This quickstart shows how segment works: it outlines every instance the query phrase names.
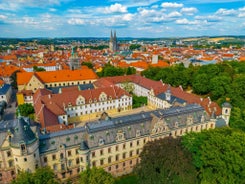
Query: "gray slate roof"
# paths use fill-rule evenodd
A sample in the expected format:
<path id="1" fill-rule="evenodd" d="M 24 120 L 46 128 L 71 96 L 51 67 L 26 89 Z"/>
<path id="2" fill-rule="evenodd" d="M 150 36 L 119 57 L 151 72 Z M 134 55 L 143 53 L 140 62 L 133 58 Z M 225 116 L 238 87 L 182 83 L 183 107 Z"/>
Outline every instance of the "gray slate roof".
<path id="1" fill-rule="evenodd" d="M 11 146 L 18 147 L 23 143 L 27 145 L 32 143 L 37 140 L 37 139 L 33 131 L 31 130 L 30 125 L 28 121 L 22 117 L 20 117 L 13 122 L 14 124 L 10 131 L 12 132 L 13 136 L 11 139 Z"/>

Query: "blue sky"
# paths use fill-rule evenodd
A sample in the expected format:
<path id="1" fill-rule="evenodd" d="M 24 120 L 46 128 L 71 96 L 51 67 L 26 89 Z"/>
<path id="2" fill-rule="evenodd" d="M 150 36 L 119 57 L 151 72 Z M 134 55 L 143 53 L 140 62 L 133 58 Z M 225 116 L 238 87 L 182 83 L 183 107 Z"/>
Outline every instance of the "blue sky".
<path id="1" fill-rule="evenodd" d="M 111 30 L 116 30 L 119 37 L 178 37 L 201 36 L 236 35 L 245 35 L 245 0 L 186 0 L 182 1 L 178 0 L 174 1 L 150 0 L 8 0 L 0 0 L 0 37 L 16 37 L 20 38 L 37 37 L 109 37 Z"/>

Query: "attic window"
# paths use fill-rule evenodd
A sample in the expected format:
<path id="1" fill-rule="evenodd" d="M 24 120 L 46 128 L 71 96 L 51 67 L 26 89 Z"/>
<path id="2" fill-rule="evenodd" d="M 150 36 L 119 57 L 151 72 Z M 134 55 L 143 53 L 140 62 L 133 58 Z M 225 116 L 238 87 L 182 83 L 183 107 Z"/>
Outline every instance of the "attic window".
<path id="1" fill-rule="evenodd" d="M 78 138 L 77 134 L 76 136 L 75 134 L 74 139 L 77 140 Z"/>
<path id="2" fill-rule="evenodd" d="M 99 141 L 99 145 L 104 145 L 105 142 L 104 139 L 100 138 Z"/>
<path id="3" fill-rule="evenodd" d="M 136 130 L 136 137 L 139 137 L 141 135 L 141 131 L 140 130 Z"/>
<path id="4" fill-rule="evenodd" d="M 94 138 L 94 136 L 92 135 L 90 135 L 90 139 L 93 140 Z"/>
<path id="5" fill-rule="evenodd" d="M 66 140 L 68 143 L 70 141 L 70 137 L 67 137 Z"/>
<path id="6" fill-rule="evenodd" d="M 54 145 L 55 143 L 54 139 L 52 142 L 51 140 L 51 144 Z"/>

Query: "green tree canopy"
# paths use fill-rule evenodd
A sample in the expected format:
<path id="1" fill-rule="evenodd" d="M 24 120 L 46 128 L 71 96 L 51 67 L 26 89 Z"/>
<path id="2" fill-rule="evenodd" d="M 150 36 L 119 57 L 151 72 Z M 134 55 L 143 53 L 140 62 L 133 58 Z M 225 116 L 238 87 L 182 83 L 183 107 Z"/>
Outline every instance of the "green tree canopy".
<path id="1" fill-rule="evenodd" d="M 17 114 L 19 112 L 21 116 L 26 116 L 26 117 L 34 113 L 35 111 L 34 112 L 34 107 L 31 105 L 33 104 L 25 103 L 21 105 L 19 105 L 17 111 L 18 111 Z"/>
<path id="2" fill-rule="evenodd" d="M 171 137 L 166 137 L 166 138 L 147 143 L 144 147 L 142 152 L 140 155 L 141 162 L 135 167 L 135 172 L 138 178 L 140 184 L 170 184 L 168 183 L 177 184 L 193 184 L 197 183 L 197 173 L 194 166 L 192 162 L 191 154 L 182 147 L 180 138 L 175 139 Z"/>
<path id="3" fill-rule="evenodd" d="M 223 184 L 232 183 L 245 183 L 245 140 L 245 133 L 239 130 L 228 128 L 221 128 L 205 131 L 200 132 L 202 133 L 190 133 L 183 137 L 183 145 L 192 153 L 195 165 L 198 171 L 201 183 Z"/>
<path id="4" fill-rule="evenodd" d="M 89 62 L 82 62 L 82 65 L 86 66 L 91 69 L 93 69 L 93 63 Z"/>
<path id="5" fill-rule="evenodd" d="M 93 167 L 92 169 L 88 167 L 87 167 L 85 171 L 83 171 L 80 175 L 79 184 L 113 184 L 115 183 L 115 179 L 111 174 L 106 172 L 103 168 L 99 168 Z"/>
<path id="6" fill-rule="evenodd" d="M 16 176 L 18 177 L 10 183 L 15 184 L 57 184 L 59 183 L 55 176 L 54 172 L 48 167 L 42 167 L 44 168 L 39 168 L 34 172 L 36 173 L 22 172 Z"/>
<path id="7" fill-rule="evenodd" d="M 41 67 L 33 66 L 33 70 L 34 72 L 47 71 L 45 69 Z"/>

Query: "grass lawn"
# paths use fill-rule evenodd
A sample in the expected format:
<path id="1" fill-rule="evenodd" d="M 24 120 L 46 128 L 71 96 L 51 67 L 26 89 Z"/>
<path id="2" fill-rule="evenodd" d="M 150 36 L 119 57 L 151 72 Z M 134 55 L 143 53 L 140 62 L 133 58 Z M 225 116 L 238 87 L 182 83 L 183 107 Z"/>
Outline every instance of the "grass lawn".
<path id="1" fill-rule="evenodd" d="M 137 184 L 137 179 L 135 175 L 129 174 L 131 175 L 126 175 L 118 178 L 116 179 L 116 183 L 114 184 Z"/>

